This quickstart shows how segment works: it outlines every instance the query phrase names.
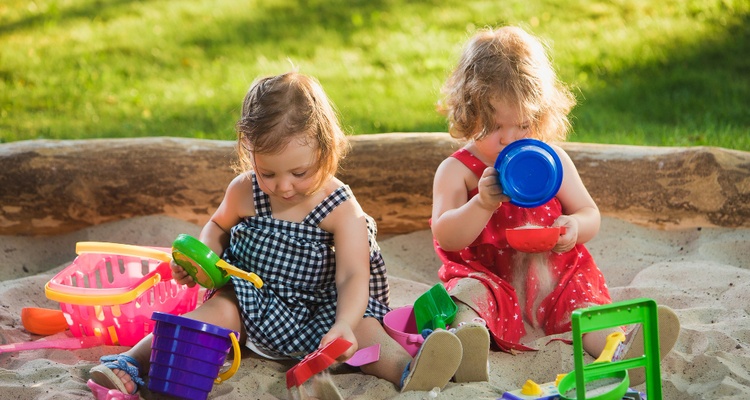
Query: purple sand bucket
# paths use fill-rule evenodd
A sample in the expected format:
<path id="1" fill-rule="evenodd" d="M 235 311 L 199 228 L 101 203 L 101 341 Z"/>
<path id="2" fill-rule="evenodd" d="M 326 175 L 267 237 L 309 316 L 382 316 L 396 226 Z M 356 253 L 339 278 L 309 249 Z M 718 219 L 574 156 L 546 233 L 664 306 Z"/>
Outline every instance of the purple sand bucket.
<path id="1" fill-rule="evenodd" d="M 189 399 L 206 399 L 214 384 L 222 382 L 232 376 L 239 369 L 240 355 L 237 333 L 225 328 L 184 317 L 154 311 L 151 318 L 156 322 L 153 334 L 148 387 L 151 391 Z M 227 371 L 220 374 L 220 370 L 224 363 L 230 348 L 234 348 L 235 356 L 232 365 Z"/>
<path id="2" fill-rule="evenodd" d="M 384 326 L 387 333 L 397 342 L 413 357 L 416 355 L 424 340 L 421 334 L 417 333 L 416 320 L 413 310 L 413 306 L 409 305 L 393 309 L 384 316 Z"/>

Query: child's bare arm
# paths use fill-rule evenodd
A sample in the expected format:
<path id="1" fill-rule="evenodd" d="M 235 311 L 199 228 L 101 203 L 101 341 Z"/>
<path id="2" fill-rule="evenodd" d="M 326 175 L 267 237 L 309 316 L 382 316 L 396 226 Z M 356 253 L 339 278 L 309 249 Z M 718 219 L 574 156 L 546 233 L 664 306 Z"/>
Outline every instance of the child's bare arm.
<path id="1" fill-rule="evenodd" d="M 557 196 L 562 206 L 562 215 L 555 221 L 554 226 L 566 226 L 566 234 L 562 236 L 557 247 L 552 251 L 564 251 L 569 250 L 577 243 L 585 243 L 592 239 L 599 231 L 601 220 L 599 209 L 581 179 L 577 169 L 567 153 L 557 146 L 553 146 L 560 158 L 563 166 L 563 181 Z"/>
<path id="2" fill-rule="evenodd" d="M 508 197 L 504 195 L 498 183 L 497 172 L 491 167 L 486 168 L 477 182 L 478 194 L 472 198 L 468 199 L 466 180 L 475 179 L 473 173 L 457 160 L 450 158 L 444 161 L 438 168 L 434 179 L 433 190 L 432 229 L 433 235 L 444 250 L 458 250 L 471 244 L 485 227 L 492 215 L 503 201 L 509 201 Z"/>
<path id="3" fill-rule="evenodd" d="M 249 175 L 243 173 L 234 178 L 230 183 L 219 206 L 210 219 L 204 227 L 200 235 L 200 240 L 210 247 L 215 253 L 221 255 L 224 249 L 228 246 L 230 229 L 238 223 L 245 217 L 254 215 L 253 189 L 251 179 Z"/>
<path id="4" fill-rule="evenodd" d="M 353 332 L 363 317 L 369 300 L 369 287 L 370 269 L 368 236 L 365 215 L 361 208 L 354 198 L 339 205 L 321 224 L 321 227 L 333 233 L 334 237 L 336 264 L 336 285 L 338 293 L 336 317 L 335 323 L 326 335 L 321 339 L 321 346 L 336 338 L 341 337 L 355 344 L 340 359 L 346 359 L 352 356 L 357 349 L 357 342 Z"/>
<path id="5" fill-rule="evenodd" d="M 254 215 L 252 188 L 251 182 L 245 173 L 234 178 L 227 188 L 222 202 L 209 220 L 202 229 L 199 235 L 199 240 L 208 246 L 215 253 L 220 256 L 229 243 L 229 229 L 238 223 L 243 216 Z M 173 277 L 178 284 L 186 284 L 192 287 L 196 284 L 182 267 L 172 261 L 170 265 Z"/>

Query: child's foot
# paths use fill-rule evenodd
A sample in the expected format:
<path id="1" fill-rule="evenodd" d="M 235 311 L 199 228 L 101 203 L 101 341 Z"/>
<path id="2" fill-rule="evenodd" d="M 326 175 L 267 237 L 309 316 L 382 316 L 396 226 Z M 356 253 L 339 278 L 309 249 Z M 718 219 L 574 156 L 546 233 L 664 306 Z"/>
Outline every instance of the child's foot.
<path id="1" fill-rule="evenodd" d="M 417 354 L 407 367 L 402 378 L 401 391 L 429 391 L 436 387 L 442 389 L 454 375 L 461 361 L 462 355 L 462 349 L 461 342 L 455 334 L 445 330 L 436 330 L 426 338 Z"/>
<path id="2" fill-rule="evenodd" d="M 455 374 L 454 379 L 455 382 L 473 382 L 488 381 L 489 377 L 489 370 L 488 359 L 490 343 L 490 338 L 489 333 L 483 321 L 479 322 L 472 322 L 461 325 L 456 329 L 455 334 L 461 342 L 463 353 L 460 364 Z"/>
<path id="3" fill-rule="evenodd" d="M 675 344 L 678 338 L 680 330 L 680 323 L 678 318 L 672 309 L 666 306 L 659 305 L 657 309 L 660 357 L 663 359 L 671 350 Z M 634 337 L 629 337 L 625 340 L 628 345 L 625 355 L 622 359 L 625 359 L 642 356 L 644 353 L 643 328 L 637 325 Z M 628 370 L 631 386 L 636 386 L 645 382 L 645 368 L 641 367 Z"/>
<path id="4" fill-rule="evenodd" d="M 90 370 L 90 378 L 97 384 L 109 389 L 115 389 L 128 394 L 133 394 L 145 383 L 140 377 L 140 365 L 136 360 L 129 356 L 122 354 L 104 356 L 100 358 L 101 364 L 94 367 Z"/>

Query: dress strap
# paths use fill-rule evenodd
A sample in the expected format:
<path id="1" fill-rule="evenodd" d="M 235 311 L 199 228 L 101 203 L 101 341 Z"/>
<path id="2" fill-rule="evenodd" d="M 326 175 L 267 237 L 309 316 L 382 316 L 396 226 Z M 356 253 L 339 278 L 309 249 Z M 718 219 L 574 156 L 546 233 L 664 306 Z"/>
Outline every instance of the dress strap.
<path id="1" fill-rule="evenodd" d="M 269 200 L 268 195 L 261 190 L 257 180 L 256 172 L 252 171 L 250 172 L 252 181 L 255 213 L 256 216 L 270 217 L 272 213 Z"/>
<path id="2" fill-rule="evenodd" d="M 481 177 L 483 172 L 487 167 L 484 163 L 470 152 L 463 147 L 452 154 L 451 157 L 455 158 L 461 162 L 475 174 L 479 178 Z"/>
<path id="3" fill-rule="evenodd" d="M 343 185 L 335 190 L 316 206 L 305 218 L 302 222 L 305 224 L 316 226 L 338 206 L 353 196 L 353 193 L 348 185 Z"/>

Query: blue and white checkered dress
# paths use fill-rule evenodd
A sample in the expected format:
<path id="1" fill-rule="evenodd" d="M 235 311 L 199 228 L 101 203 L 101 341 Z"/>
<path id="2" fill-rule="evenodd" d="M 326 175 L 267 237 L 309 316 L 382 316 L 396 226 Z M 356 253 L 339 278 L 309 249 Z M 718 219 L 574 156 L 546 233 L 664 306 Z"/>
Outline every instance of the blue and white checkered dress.
<path id="1" fill-rule="evenodd" d="M 273 219 L 268 197 L 259 187 L 255 174 L 251 172 L 256 216 L 244 219 L 231 229 L 230 244 L 223 256 L 226 261 L 242 269 L 258 274 L 265 283 L 260 290 L 244 279 L 231 277 L 239 303 L 249 342 L 267 355 L 301 358 L 317 349 L 322 337 L 334 323 L 337 303 L 337 292 L 335 282 L 335 255 L 333 235 L 317 226 L 333 209 L 354 196 L 348 186 L 339 187 L 311 211 L 301 223 Z M 364 316 L 376 317 L 381 321 L 389 309 L 389 289 L 384 262 L 375 238 L 377 230 L 374 220 L 367 215 L 367 222 L 370 250 L 370 299 Z"/>

